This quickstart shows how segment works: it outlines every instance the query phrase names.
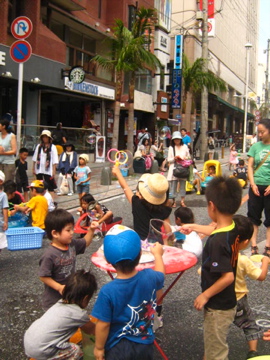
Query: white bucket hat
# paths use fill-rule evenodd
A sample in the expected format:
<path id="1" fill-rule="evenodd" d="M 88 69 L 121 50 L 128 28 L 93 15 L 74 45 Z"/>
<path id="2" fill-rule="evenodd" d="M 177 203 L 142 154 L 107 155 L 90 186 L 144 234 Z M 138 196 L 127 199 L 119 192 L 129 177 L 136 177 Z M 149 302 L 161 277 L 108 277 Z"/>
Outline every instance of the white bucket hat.
<path id="1" fill-rule="evenodd" d="M 177 139 L 182 139 L 181 133 L 178 131 L 174 131 L 176 132 L 173 132 L 172 136 L 172 140 Z"/>
<path id="2" fill-rule="evenodd" d="M 45 135 L 52 139 L 51 132 L 48 130 L 43 130 L 40 136 L 40 138 L 44 135 Z"/>
<path id="3" fill-rule="evenodd" d="M 78 156 L 80 157 L 78 158 L 80 158 L 84 159 L 87 164 L 89 162 L 89 158 L 87 154 L 82 154 Z"/>

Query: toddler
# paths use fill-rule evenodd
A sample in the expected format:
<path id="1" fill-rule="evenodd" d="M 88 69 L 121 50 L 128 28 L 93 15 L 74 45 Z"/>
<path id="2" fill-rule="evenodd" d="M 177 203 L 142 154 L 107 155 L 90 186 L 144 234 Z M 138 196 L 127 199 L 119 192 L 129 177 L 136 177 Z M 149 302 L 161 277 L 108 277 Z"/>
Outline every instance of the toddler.
<path id="1" fill-rule="evenodd" d="M 240 159 L 239 162 L 239 164 L 234 171 L 233 175 L 238 179 L 242 179 L 245 183 L 244 188 L 247 184 L 247 169 L 245 165 L 245 163 L 243 159 Z"/>
<path id="2" fill-rule="evenodd" d="M 90 245 L 94 234 L 94 230 L 98 223 L 93 222 L 84 238 L 80 239 L 72 239 L 74 223 L 74 218 L 70 213 L 63 209 L 57 209 L 48 213 L 45 222 L 45 228 L 48 238 L 52 241 L 50 246 L 46 249 L 39 262 L 39 274 L 40 280 L 45 284 L 45 290 L 42 299 L 42 303 L 44 310 L 48 310 L 53 305 L 60 299 L 66 284 L 68 276 L 75 272 L 76 259 L 76 255 L 84 253 L 86 248 Z"/>
<path id="3" fill-rule="evenodd" d="M 198 234 L 194 231 L 192 231 L 188 234 L 184 234 L 178 231 L 177 231 L 173 234 L 175 235 L 176 243 L 179 245 L 181 245 L 182 249 L 193 253 L 198 257 L 201 255 L 202 251 L 202 242 Z M 194 223 L 194 215 L 191 209 L 186 207 L 180 207 L 176 209 L 174 213 L 176 226 L 175 229 L 186 224 L 189 224 Z"/>
<path id="4" fill-rule="evenodd" d="M 89 158 L 87 154 L 81 154 L 79 157 L 79 164 L 74 170 L 74 177 L 76 181 L 77 189 L 77 191 L 79 195 L 79 199 L 81 200 L 82 196 L 88 193 L 89 193 L 90 189 L 91 169 L 87 166 L 85 165 L 89 162 Z"/>
<path id="5" fill-rule="evenodd" d="M 21 148 L 19 151 L 19 159 L 16 160 L 15 163 L 16 168 L 15 179 L 17 187 L 17 191 L 22 192 L 23 192 L 24 200 L 28 201 L 29 186 L 27 173 L 28 165 L 26 160 L 28 156 L 28 149 L 26 148 Z"/>
<path id="6" fill-rule="evenodd" d="M 234 170 L 235 169 L 237 164 L 238 164 L 238 154 L 236 150 L 235 144 L 232 144 L 230 148 L 230 154 L 229 165 L 229 169 L 230 171 L 232 166 Z"/>
<path id="7" fill-rule="evenodd" d="M 90 320 L 86 308 L 95 291 L 97 290 L 97 285 L 95 277 L 91 273 L 84 270 L 80 270 L 68 277 L 66 285 L 63 294 L 62 299 L 51 307 L 42 317 L 38 319 L 29 327 L 24 336 L 24 346 L 26 355 L 38 359 L 69 359 L 78 360 L 82 358 L 83 354 L 79 346 L 73 343 L 69 342 L 69 338 L 80 328 L 86 333 L 93 334 L 94 330 L 94 325 Z"/>
<path id="8" fill-rule="evenodd" d="M 44 193 L 44 185 L 43 181 L 38 180 L 34 180 L 30 185 L 31 195 L 31 199 L 26 204 L 20 205 L 14 205 L 14 210 L 22 212 L 26 214 L 31 212 L 32 224 L 33 227 L 38 227 L 44 230 L 45 226 L 44 222 L 48 211 L 48 205 L 47 201 L 43 195 Z"/>

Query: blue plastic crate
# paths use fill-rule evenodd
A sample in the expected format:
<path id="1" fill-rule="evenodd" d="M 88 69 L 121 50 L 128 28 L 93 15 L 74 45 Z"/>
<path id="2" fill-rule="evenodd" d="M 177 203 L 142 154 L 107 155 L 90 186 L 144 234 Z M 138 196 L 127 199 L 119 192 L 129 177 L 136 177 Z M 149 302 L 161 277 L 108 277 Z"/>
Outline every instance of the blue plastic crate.
<path id="1" fill-rule="evenodd" d="M 8 247 L 7 245 L 8 250 L 20 250 L 37 249 L 42 247 L 42 241 L 44 233 L 44 230 L 41 229 L 37 227 L 21 227 L 17 228 L 12 228 L 7 230 L 6 233 L 7 241 Z"/>
<path id="2" fill-rule="evenodd" d="M 124 168 L 119 170 L 121 171 L 123 177 L 127 177 L 128 175 L 128 169 Z"/>

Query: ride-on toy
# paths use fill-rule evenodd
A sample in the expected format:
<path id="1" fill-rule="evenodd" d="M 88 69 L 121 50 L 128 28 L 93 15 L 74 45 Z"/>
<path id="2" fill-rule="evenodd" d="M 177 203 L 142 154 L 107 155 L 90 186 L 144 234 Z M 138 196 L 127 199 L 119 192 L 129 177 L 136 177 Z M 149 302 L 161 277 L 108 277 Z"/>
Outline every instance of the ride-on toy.
<path id="1" fill-rule="evenodd" d="M 74 233 L 81 234 L 86 234 L 90 225 L 91 222 L 97 220 L 96 216 L 95 215 L 94 209 L 97 203 L 97 202 L 89 204 L 89 206 L 87 212 L 82 214 L 77 221 L 74 228 Z M 98 240 L 113 226 L 117 224 L 121 224 L 122 222 L 122 218 L 120 217 L 116 217 L 112 219 L 112 220 L 108 225 L 104 222 L 100 225 L 100 229 L 96 229 L 95 231 L 94 240 Z"/>
<path id="2" fill-rule="evenodd" d="M 222 171 L 220 162 L 216 160 L 209 160 L 205 162 L 203 168 L 202 176 L 204 180 L 201 184 L 202 195 L 204 192 L 208 182 L 214 177 L 212 176 L 207 176 L 209 173 L 209 168 L 210 166 L 214 166 L 215 168 L 215 175 L 218 176 L 222 176 Z"/>

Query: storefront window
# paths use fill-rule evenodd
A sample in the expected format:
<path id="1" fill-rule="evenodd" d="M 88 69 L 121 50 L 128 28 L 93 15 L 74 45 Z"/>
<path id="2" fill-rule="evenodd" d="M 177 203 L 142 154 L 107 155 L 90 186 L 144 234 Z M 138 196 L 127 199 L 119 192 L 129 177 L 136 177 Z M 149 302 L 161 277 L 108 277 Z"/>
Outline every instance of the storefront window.
<path id="1" fill-rule="evenodd" d="M 136 72 L 135 89 L 142 92 L 149 94 L 153 93 L 152 92 L 152 79 L 151 74 L 149 70 L 143 70 Z M 126 74 L 124 80 L 124 88 L 123 92 L 124 94 L 128 94 L 129 90 L 129 86 L 130 74 Z"/>

